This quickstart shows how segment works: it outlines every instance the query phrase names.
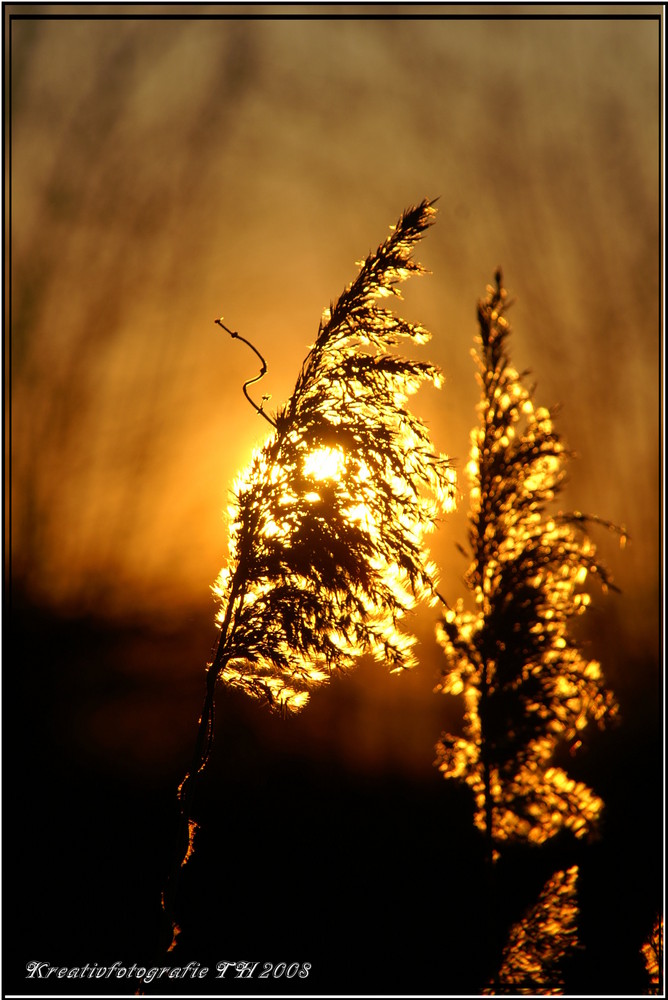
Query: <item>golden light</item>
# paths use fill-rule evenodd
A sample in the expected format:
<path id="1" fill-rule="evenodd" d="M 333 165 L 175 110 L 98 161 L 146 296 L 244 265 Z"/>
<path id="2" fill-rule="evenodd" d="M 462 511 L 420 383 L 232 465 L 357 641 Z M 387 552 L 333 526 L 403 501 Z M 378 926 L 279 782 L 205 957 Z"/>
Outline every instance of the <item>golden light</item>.
<path id="1" fill-rule="evenodd" d="M 385 287 L 393 290 L 399 268 L 432 218 L 432 207 L 426 202 L 404 214 L 396 232 L 346 290 L 339 309 L 328 311 L 303 365 L 294 392 L 273 423 L 276 431 L 254 455 L 234 486 L 235 501 L 230 515 L 228 564 L 213 588 L 221 603 L 217 616 L 221 637 L 212 667 L 225 682 L 286 711 L 299 711 L 307 702 L 310 688 L 326 683 L 334 669 L 346 670 L 363 651 L 397 671 L 415 665 L 414 636 L 399 631 L 397 622 L 423 598 L 434 598 L 435 569 L 422 545 L 423 535 L 435 526 L 439 513 L 454 501 L 454 474 L 446 456 L 434 452 L 425 425 L 402 404 L 424 382 L 437 380 L 437 368 L 391 355 L 397 336 L 420 342 L 425 331 L 372 305 Z M 359 351 L 365 343 L 373 347 L 372 353 Z"/>
<path id="2" fill-rule="evenodd" d="M 650 987 L 647 991 L 648 995 L 658 995 L 661 983 L 661 973 L 663 958 L 664 916 L 658 915 L 649 938 L 641 947 L 641 952 L 644 958 L 646 970 L 650 981 Z"/>
<path id="3" fill-rule="evenodd" d="M 305 460 L 303 470 L 305 475 L 319 481 L 328 479 L 333 480 L 339 479 L 345 467 L 345 458 L 341 449 L 326 446 L 309 453 Z"/>

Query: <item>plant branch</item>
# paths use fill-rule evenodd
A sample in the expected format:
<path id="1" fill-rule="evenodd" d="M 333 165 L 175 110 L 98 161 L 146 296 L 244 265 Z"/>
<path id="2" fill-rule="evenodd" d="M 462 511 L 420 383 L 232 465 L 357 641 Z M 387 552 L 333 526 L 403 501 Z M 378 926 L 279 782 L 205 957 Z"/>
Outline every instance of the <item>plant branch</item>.
<path id="1" fill-rule="evenodd" d="M 264 358 L 251 342 L 234 331 L 230 330 L 222 321 L 222 319 L 216 319 L 215 323 L 228 333 L 234 339 L 238 339 L 248 346 L 257 356 L 260 360 L 262 366 L 259 375 L 245 381 L 242 388 L 245 396 L 248 401 L 256 411 L 275 428 L 277 426 L 274 420 L 265 413 L 262 404 L 258 406 L 248 393 L 247 387 L 261 380 L 267 372 L 267 365 Z"/>

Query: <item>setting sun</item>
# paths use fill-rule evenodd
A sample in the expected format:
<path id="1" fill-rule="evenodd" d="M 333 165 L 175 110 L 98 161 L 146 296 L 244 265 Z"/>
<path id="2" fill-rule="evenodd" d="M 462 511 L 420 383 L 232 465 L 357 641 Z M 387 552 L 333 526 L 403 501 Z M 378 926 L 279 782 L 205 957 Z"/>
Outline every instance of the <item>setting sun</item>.
<path id="1" fill-rule="evenodd" d="M 335 449 L 328 447 L 322 447 L 310 453 L 304 463 L 304 474 L 319 481 L 328 479 L 333 480 L 339 479 L 345 467 L 345 458 L 341 449 Z"/>

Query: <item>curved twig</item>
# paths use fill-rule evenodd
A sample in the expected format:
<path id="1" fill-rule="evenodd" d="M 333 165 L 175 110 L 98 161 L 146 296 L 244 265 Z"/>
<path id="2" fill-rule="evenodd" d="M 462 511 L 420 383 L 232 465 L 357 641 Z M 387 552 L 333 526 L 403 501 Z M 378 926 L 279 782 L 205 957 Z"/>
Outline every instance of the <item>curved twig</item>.
<path id="1" fill-rule="evenodd" d="M 262 405 L 258 406 L 250 396 L 247 390 L 248 386 L 257 382 L 267 373 L 267 366 L 264 358 L 251 342 L 240 335 L 236 332 L 231 330 L 223 323 L 222 319 L 216 319 L 215 323 L 223 329 L 234 339 L 239 339 L 249 347 L 257 356 L 260 360 L 262 366 L 259 375 L 247 380 L 243 385 L 243 392 L 246 398 L 256 411 L 276 429 L 277 425 L 274 420 L 265 413 Z"/>

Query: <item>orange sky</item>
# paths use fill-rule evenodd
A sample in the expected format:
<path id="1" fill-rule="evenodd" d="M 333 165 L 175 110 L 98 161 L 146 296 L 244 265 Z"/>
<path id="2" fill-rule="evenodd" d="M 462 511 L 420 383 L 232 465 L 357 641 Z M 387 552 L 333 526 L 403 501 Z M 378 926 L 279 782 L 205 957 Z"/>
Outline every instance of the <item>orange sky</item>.
<path id="1" fill-rule="evenodd" d="M 432 19 L 164 20 L 154 16 L 144 21 L 13 21 L 11 28 L 11 553 L 15 588 L 31 602 L 72 615 L 91 613 L 116 621 L 178 618 L 213 606 L 209 590 L 228 551 L 223 512 L 232 481 L 269 428 L 244 401 L 240 384 L 256 371 L 253 355 L 213 324 L 217 315 L 259 346 L 270 368 L 263 386 L 276 406 L 289 394 L 324 308 L 356 274 L 355 263 L 381 242 L 405 206 L 439 195 L 439 217 L 417 254 L 433 273 L 405 285 L 405 312 L 434 333 L 421 356 L 442 366 L 447 382 L 440 392 L 423 390 L 416 404 L 429 421 L 437 447 L 456 458 L 462 484 L 477 395 L 472 358 L 476 303 L 499 263 L 512 296 L 513 361 L 534 373 L 539 405 L 561 404 L 557 425 L 576 454 L 563 504 L 625 524 L 632 541 L 622 554 L 605 534 L 600 547 L 625 595 L 598 599 L 591 633 L 611 628 L 620 656 L 657 656 L 659 565 L 659 269 L 658 26 L 656 21 Z M 460 512 L 445 522 L 431 545 L 449 598 L 459 597 L 465 564 L 455 547 L 465 530 L 465 499 Z M 432 619 L 422 616 L 419 630 L 430 642 Z"/>

